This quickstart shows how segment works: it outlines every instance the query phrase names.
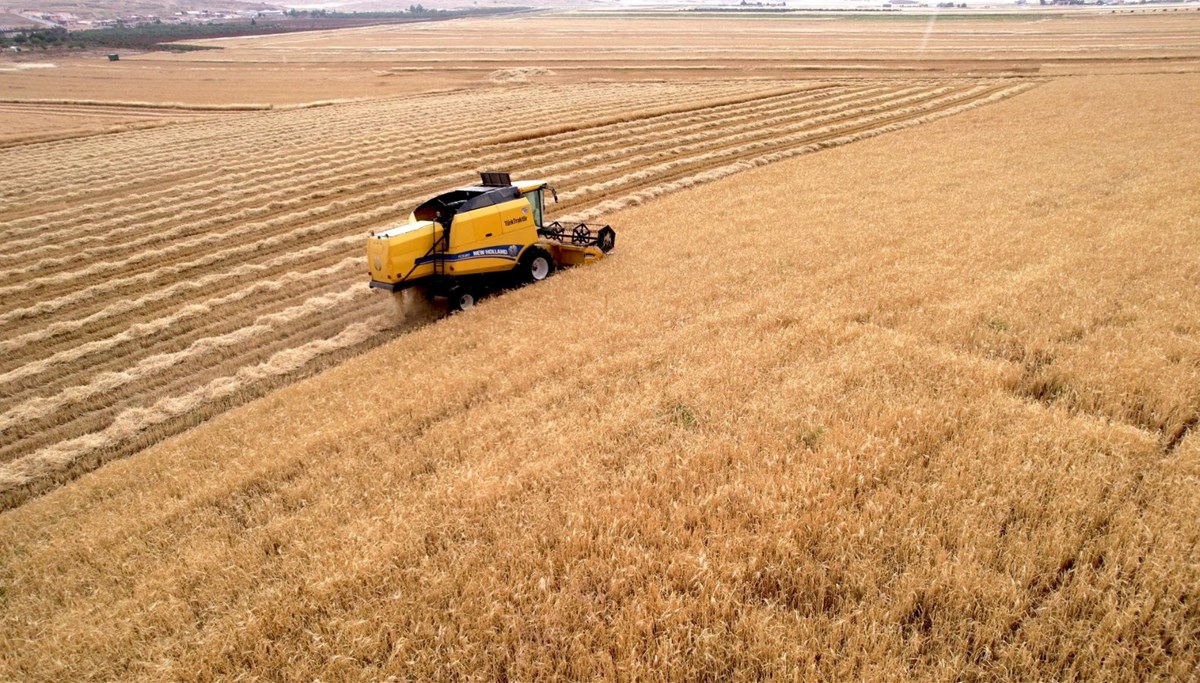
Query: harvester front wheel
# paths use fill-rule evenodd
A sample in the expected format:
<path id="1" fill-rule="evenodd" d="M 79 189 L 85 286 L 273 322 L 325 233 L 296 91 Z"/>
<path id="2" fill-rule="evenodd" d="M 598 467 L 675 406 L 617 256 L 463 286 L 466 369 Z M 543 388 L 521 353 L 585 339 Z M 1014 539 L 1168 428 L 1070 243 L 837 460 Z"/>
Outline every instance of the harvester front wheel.
<path id="1" fill-rule="evenodd" d="M 448 294 L 448 300 L 451 311 L 464 311 L 469 310 L 475 306 L 477 299 L 476 293 L 466 288 L 454 287 Z"/>
<path id="2" fill-rule="evenodd" d="M 546 250 L 535 247 L 527 250 L 522 257 L 518 266 L 520 278 L 526 282 L 536 282 L 544 280 L 553 272 L 555 264 L 553 258 Z"/>

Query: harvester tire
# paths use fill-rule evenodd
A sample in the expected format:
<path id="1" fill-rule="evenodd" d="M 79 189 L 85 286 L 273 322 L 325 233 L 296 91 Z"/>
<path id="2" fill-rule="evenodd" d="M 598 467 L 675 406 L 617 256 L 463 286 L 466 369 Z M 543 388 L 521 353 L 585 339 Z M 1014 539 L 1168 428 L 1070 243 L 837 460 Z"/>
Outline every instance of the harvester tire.
<path id="1" fill-rule="evenodd" d="M 525 283 L 537 282 L 545 279 L 554 272 L 555 264 L 552 256 L 545 249 L 534 247 L 529 249 L 523 254 L 518 266 L 518 276 Z"/>
<path id="2" fill-rule="evenodd" d="M 452 312 L 459 311 L 465 311 L 473 308 L 477 300 L 477 296 L 474 291 L 460 287 L 455 287 L 448 292 L 448 298 L 449 306 Z"/>
<path id="3" fill-rule="evenodd" d="M 597 235 L 597 244 L 600 250 L 606 254 L 612 251 L 615 246 L 616 234 L 612 228 L 607 226 L 600 229 Z"/>

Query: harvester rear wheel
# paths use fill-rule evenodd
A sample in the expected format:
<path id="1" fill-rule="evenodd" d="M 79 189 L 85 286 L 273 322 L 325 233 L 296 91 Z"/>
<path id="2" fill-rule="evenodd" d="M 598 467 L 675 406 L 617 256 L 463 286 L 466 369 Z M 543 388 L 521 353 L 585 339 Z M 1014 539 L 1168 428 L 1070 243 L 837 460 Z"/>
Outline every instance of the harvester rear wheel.
<path id="1" fill-rule="evenodd" d="M 553 258 L 546 250 L 536 247 L 527 250 L 522 257 L 518 266 L 519 276 L 524 282 L 536 282 L 546 279 L 553 272 L 555 265 Z"/>

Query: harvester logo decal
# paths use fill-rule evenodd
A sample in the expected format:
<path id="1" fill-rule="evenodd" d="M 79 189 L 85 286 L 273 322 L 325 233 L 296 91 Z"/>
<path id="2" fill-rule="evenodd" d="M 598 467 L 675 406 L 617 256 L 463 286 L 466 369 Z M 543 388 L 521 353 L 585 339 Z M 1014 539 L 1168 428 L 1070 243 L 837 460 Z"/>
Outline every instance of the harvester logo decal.
<path id="1" fill-rule="evenodd" d="M 501 245 L 493 247 L 482 248 L 455 254 L 447 254 L 441 258 L 447 261 L 462 261 L 474 259 L 491 258 L 510 260 L 515 260 L 521 249 L 521 245 Z M 417 265 L 433 261 L 435 257 L 431 255 L 417 259 Z"/>
<path id="2" fill-rule="evenodd" d="M 376 256 L 373 261 L 374 266 L 375 270 L 382 270 L 382 261 L 380 257 Z"/>
<path id="3" fill-rule="evenodd" d="M 514 260 L 516 255 L 520 249 L 519 245 L 507 245 L 478 249 L 462 253 L 451 257 L 455 260 L 463 260 L 479 258 L 500 258 Z"/>
<path id="4" fill-rule="evenodd" d="M 522 215 L 513 218 L 504 220 L 504 225 L 507 227 L 520 223 L 528 221 L 528 215 Z M 527 209 L 523 209 L 523 214 L 527 213 Z"/>

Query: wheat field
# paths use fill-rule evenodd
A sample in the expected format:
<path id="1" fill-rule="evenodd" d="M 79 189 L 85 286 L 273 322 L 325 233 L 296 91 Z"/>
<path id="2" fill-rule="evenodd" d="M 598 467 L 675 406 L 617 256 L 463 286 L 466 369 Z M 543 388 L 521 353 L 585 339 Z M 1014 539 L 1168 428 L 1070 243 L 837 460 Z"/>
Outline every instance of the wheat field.
<path id="1" fill-rule="evenodd" d="M 525 45 L 505 46 L 485 20 L 217 41 L 228 50 L 122 58 L 105 98 L 94 97 L 96 65 L 1 71 L 0 126 L 0 215 L 0 681 L 797 680 L 1200 680 L 1200 242 L 1199 16 L 1057 14 L 1057 9 L 998 18 L 668 17 L 661 13 L 549 13 L 499 21 L 539 27 Z M 557 186 L 551 218 L 607 221 L 619 231 L 618 249 L 604 261 L 489 297 L 463 315 L 367 289 L 362 249 L 367 231 L 402 222 L 416 202 L 496 168 Z"/>
<path id="2" fill-rule="evenodd" d="M 909 129 L 757 168 L 609 214 L 623 236 L 615 258 L 484 302 L 473 311 L 429 324 L 0 516 L 4 552 L 3 677 L 25 680 L 274 680 L 790 679 L 1189 680 L 1200 662 L 1198 446 L 1190 431 L 1200 410 L 1200 256 L 1197 252 L 1196 76 L 1060 79 L 999 103 Z"/>

